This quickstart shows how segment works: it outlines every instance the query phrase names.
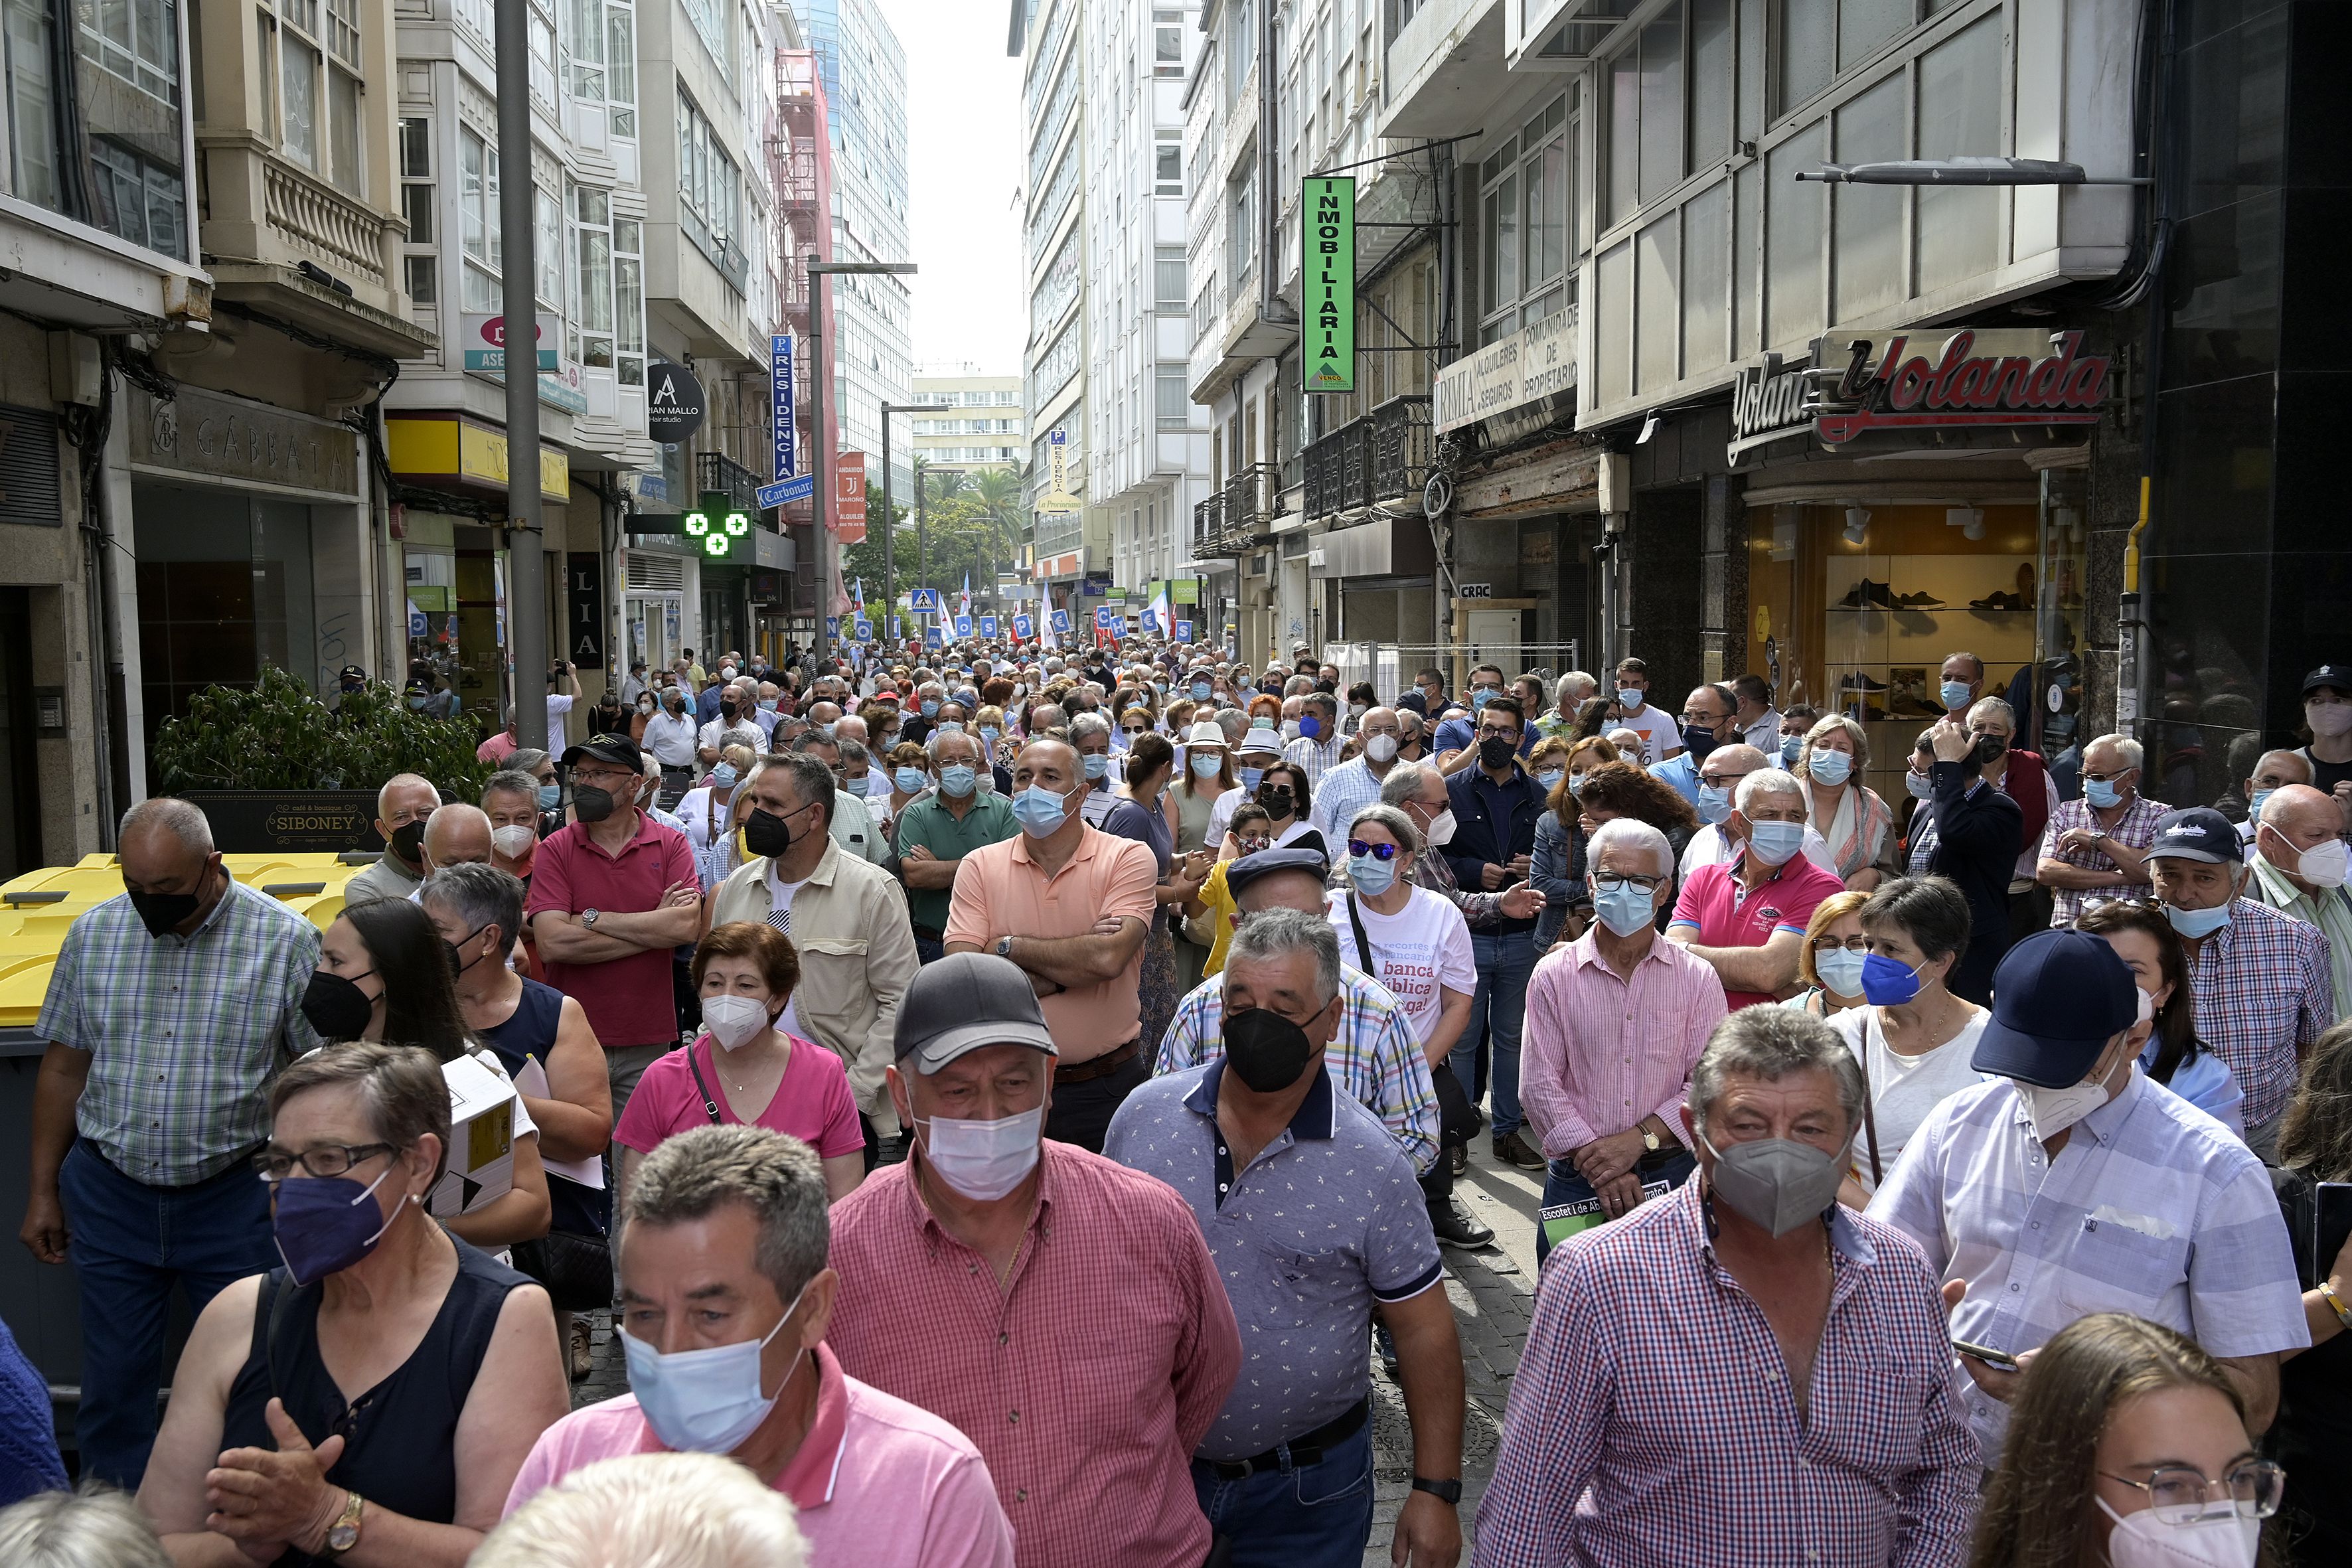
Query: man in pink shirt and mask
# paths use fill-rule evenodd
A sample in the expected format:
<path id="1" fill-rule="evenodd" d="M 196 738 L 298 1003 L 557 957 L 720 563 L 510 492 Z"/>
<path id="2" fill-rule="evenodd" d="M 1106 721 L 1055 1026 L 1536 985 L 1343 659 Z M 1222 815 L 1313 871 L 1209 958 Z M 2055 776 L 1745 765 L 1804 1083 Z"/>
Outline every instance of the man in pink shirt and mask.
<path id="1" fill-rule="evenodd" d="M 695 1451 L 730 1456 L 793 1501 L 814 1568 L 1012 1568 L 1013 1537 L 979 1450 L 952 1425 L 844 1373 L 824 1341 L 838 1279 L 828 1264 L 828 1193 L 817 1155 L 801 1142 L 755 1126 L 701 1127 L 667 1141 L 644 1159 L 622 1205 L 618 1260 L 623 1305 L 620 1325 L 633 1393 L 575 1411 L 541 1435 L 506 1501 L 506 1514 L 575 1469 L 605 1458 L 646 1452 Z"/>

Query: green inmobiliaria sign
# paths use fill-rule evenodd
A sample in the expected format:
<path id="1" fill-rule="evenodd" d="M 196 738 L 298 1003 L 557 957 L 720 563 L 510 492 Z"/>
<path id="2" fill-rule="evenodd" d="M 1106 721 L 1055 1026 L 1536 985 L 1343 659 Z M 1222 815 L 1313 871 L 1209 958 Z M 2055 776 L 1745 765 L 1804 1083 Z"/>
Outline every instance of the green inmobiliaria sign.
<path id="1" fill-rule="evenodd" d="M 1307 393 L 1350 393 L 1356 390 L 1355 351 L 1356 267 L 1355 180 L 1351 175 L 1305 178 L 1302 201 L 1304 297 L 1303 384 Z"/>

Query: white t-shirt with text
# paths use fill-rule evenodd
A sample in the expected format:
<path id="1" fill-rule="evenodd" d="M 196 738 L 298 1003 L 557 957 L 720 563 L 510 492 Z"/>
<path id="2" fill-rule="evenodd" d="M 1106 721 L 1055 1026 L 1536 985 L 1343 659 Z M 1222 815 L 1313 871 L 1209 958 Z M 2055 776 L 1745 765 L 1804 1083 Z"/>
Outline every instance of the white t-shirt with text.
<path id="1" fill-rule="evenodd" d="M 1333 893 L 1328 902 L 1328 915 L 1338 935 L 1341 958 L 1387 988 L 1402 1005 L 1417 1043 L 1425 1045 L 1433 1033 L 1443 1008 L 1442 990 L 1475 993 L 1477 978 L 1471 936 L 1463 914 L 1448 899 L 1415 885 L 1404 908 L 1395 915 L 1381 914 L 1360 898 L 1355 907 L 1374 951 L 1369 955 L 1359 952 L 1345 891 Z"/>

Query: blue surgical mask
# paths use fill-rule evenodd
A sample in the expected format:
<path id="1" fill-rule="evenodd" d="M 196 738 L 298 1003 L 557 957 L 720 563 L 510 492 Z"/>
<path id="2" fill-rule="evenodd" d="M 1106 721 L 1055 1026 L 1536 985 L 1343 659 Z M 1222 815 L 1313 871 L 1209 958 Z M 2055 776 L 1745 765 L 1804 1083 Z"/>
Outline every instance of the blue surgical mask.
<path id="1" fill-rule="evenodd" d="M 908 795 L 919 794 L 926 785 L 926 775 L 921 769 L 909 766 L 900 766 L 894 771 L 894 781 L 900 792 Z"/>
<path id="2" fill-rule="evenodd" d="M 1580 795 L 1586 780 L 1587 774 L 1571 774 L 1567 779 L 1568 788 L 1572 797 Z"/>
<path id="3" fill-rule="evenodd" d="M 1840 996 L 1854 996 L 1862 994 L 1867 955 L 1842 947 L 1813 954 L 1813 966 L 1816 973 L 1827 990 Z"/>
<path id="4" fill-rule="evenodd" d="M 1808 753 L 1807 763 L 1809 776 L 1827 785 L 1834 786 L 1845 783 L 1851 773 L 1852 758 L 1845 752 L 1832 748 L 1814 748 Z"/>
<path id="5" fill-rule="evenodd" d="M 1727 786 L 1701 785 L 1696 805 L 1697 814 L 1703 823 L 1718 825 L 1727 820 L 1732 809 L 1731 792 Z"/>
<path id="6" fill-rule="evenodd" d="M 655 1436 L 671 1451 L 728 1454 L 744 1441 L 767 1417 L 800 1364 L 800 1352 L 773 1394 L 763 1394 L 761 1363 L 762 1351 L 789 1321 L 805 1292 L 805 1286 L 763 1338 L 719 1347 L 665 1353 L 624 1331 L 622 1336 L 631 1391 Z"/>
<path id="7" fill-rule="evenodd" d="M 837 724 L 833 721 L 825 721 L 814 726 L 816 732 L 825 739 L 835 739 Z"/>
<path id="8" fill-rule="evenodd" d="M 1348 875 L 1359 892 L 1367 897 L 1379 897 L 1390 890 L 1397 879 L 1397 865 L 1395 861 L 1383 862 L 1372 856 L 1351 856 L 1347 860 Z"/>
<path id="9" fill-rule="evenodd" d="M 976 787 L 976 772 L 973 767 L 964 764 L 949 764 L 942 767 L 940 773 L 940 788 L 942 794 L 951 798 L 961 799 L 971 795 Z"/>
<path id="10" fill-rule="evenodd" d="M 2248 818 L 2250 822 L 2259 823 L 2264 805 L 2274 791 L 2264 789 L 2253 791 L 2250 798 Z"/>
<path id="11" fill-rule="evenodd" d="M 1552 769 L 1540 772 L 1537 774 L 1537 781 L 1544 791 L 1548 794 L 1560 784 L 1565 776 L 1565 771 L 1560 769 Z"/>
<path id="12" fill-rule="evenodd" d="M 1496 694 L 1494 689 L 1482 687 L 1474 689 L 1471 694 L 1471 701 L 1474 711 L 1482 710 Z"/>
<path id="13" fill-rule="evenodd" d="M 1783 739 L 1780 749 L 1784 766 L 1793 766 L 1804 751 L 1804 743 L 1801 736 L 1791 735 Z"/>
<path id="14" fill-rule="evenodd" d="M 738 781 L 738 771 L 732 764 L 722 762 L 712 769 L 709 782 L 713 787 L 722 790 L 731 789 Z"/>
<path id="15" fill-rule="evenodd" d="M 1221 771 L 1222 756 L 1214 752 L 1192 754 L 1188 760 L 1188 764 L 1192 773 L 1196 778 L 1207 780 L 1215 778 Z"/>
<path id="16" fill-rule="evenodd" d="M 1194 681 L 1190 688 L 1191 696 L 1196 702 L 1209 700 L 1213 689 L 1210 682 L 1201 681 Z"/>
<path id="17" fill-rule="evenodd" d="M 1969 684 L 1955 681 L 1946 680 L 1939 685 L 1939 695 L 1947 710 L 1956 710 L 1968 702 L 1970 695 Z"/>
<path id="18" fill-rule="evenodd" d="M 561 785 L 556 784 L 548 784 L 536 786 L 536 802 L 541 810 L 553 810 L 561 802 Z"/>
<path id="19" fill-rule="evenodd" d="M 1595 913 L 1604 926 L 1620 938 L 1628 938 L 1654 923 L 1656 908 L 1653 893 L 1628 880 L 1612 888 L 1594 888 L 1593 898 Z"/>
<path id="20" fill-rule="evenodd" d="M 2184 937 L 2197 939 L 2210 935 L 2231 921 L 2231 905 L 2227 902 L 2221 906 L 2204 910 L 2185 910 L 2168 904 L 2163 906 L 2166 917 L 2179 933 Z"/>
<path id="21" fill-rule="evenodd" d="M 2120 805 L 2121 792 L 2111 780 L 2087 779 L 2084 781 L 2084 798 L 2095 808 L 2109 809 Z"/>
<path id="22" fill-rule="evenodd" d="M 1256 767 L 1244 766 L 1239 771 L 1242 786 L 1248 791 L 1255 792 L 1265 772 L 1264 768 Z"/>
<path id="23" fill-rule="evenodd" d="M 758 705 L 762 711 L 776 712 L 779 707 L 779 699 L 761 699 Z M 832 726 L 827 725 L 820 727 L 829 736 L 832 732 Z"/>
<path id="24" fill-rule="evenodd" d="M 926 699 L 920 701 L 919 708 L 921 714 L 927 718 L 936 716 L 941 704 L 936 700 Z"/>
<path id="25" fill-rule="evenodd" d="M 1013 814 L 1023 829 L 1034 838 L 1049 837 L 1065 825 L 1067 816 L 1065 795 L 1037 784 L 1015 793 L 1011 803 Z"/>
<path id="26" fill-rule="evenodd" d="M 1615 693 L 1617 700 L 1621 707 L 1628 711 L 1636 710 L 1642 707 L 1646 694 L 1641 689 L 1620 688 Z"/>
<path id="27" fill-rule="evenodd" d="M 1906 771 L 1905 777 L 1906 792 L 1916 800 L 1925 801 L 1932 796 L 1932 780 L 1927 775 Z"/>
<path id="28" fill-rule="evenodd" d="M 1864 959 L 1860 973 L 1862 994 L 1870 1004 L 1883 1006 L 1906 1005 L 1916 997 L 1922 987 L 1921 976 L 1909 966 L 1882 954 L 1869 953 Z M 1816 968 L 1822 967 L 1817 958 Z"/>
<path id="29" fill-rule="evenodd" d="M 1108 754 L 1097 753 L 1082 754 L 1082 767 L 1086 777 L 1091 781 L 1099 781 L 1107 775 L 1109 758 Z"/>
<path id="30" fill-rule="evenodd" d="M 979 731 L 980 736 L 988 746 L 994 747 L 1001 735 L 1001 730 L 994 726 L 982 726 Z"/>
<path id="31" fill-rule="evenodd" d="M 1777 867 L 1786 864 L 1803 846 L 1804 824 L 1768 821 L 1750 824 L 1749 848 L 1759 860 L 1767 866 Z"/>

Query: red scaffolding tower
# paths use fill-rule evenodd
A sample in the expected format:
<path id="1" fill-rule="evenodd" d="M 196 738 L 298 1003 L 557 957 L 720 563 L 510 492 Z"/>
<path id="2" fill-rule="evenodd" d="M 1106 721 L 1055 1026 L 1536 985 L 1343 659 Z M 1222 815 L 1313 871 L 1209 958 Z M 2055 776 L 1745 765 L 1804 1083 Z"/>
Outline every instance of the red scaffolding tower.
<path id="1" fill-rule="evenodd" d="M 795 410 L 805 471 L 814 471 L 821 434 L 824 450 L 838 450 L 838 422 L 832 397 L 825 398 L 825 430 L 814 429 L 808 390 L 819 375 L 828 391 L 833 387 L 836 337 L 833 321 L 823 323 L 823 365 L 809 363 L 811 291 L 805 261 L 832 259 L 832 174 L 828 116 L 821 59 L 814 50 L 779 48 L 774 58 L 776 90 L 765 140 L 766 170 L 774 202 L 773 241 L 768 262 L 772 293 L 781 312 L 780 327 L 795 339 Z M 793 606 L 796 616 L 814 616 L 820 599 L 811 502 L 796 500 L 782 509 L 782 517 L 797 548 Z"/>

